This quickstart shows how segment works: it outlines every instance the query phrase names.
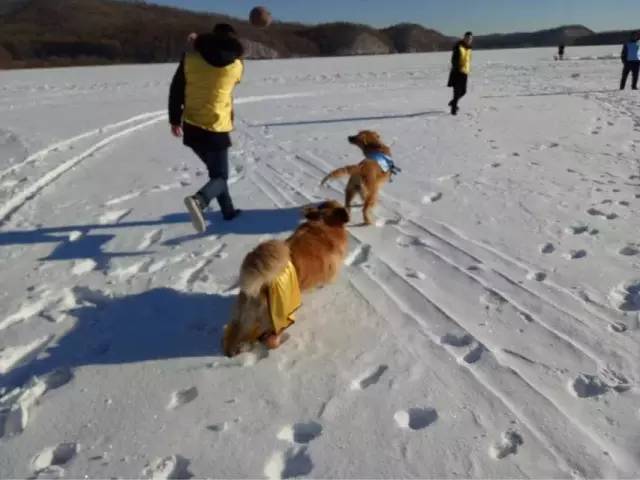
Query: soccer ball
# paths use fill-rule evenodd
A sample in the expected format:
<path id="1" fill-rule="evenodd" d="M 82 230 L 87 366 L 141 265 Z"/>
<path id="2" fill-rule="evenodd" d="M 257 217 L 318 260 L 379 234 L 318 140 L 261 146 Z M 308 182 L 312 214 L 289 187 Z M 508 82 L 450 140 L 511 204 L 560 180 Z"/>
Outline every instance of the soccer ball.
<path id="1" fill-rule="evenodd" d="M 250 13 L 249 19 L 251 24 L 256 27 L 260 28 L 264 28 L 270 25 L 272 21 L 272 17 L 270 12 L 266 8 L 261 6 L 257 6 L 252 9 Z"/>

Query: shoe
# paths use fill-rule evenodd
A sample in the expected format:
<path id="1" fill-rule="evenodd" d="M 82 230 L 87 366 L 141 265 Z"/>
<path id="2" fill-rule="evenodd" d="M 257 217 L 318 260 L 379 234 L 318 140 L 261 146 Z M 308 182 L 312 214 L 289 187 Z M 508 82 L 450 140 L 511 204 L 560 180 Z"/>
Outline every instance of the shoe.
<path id="1" fill-rule="evenodd" d="M 202 207 L 197 197 L 193 196 L 189 196 L 184 199 L 185 205 L 190 215 L 192 224 L 195 230 L 199 233 L 203 233 L 206 229 L 205 221 L 204 219 Z"/>
<path id="2" fill-rule="evenodd" d="M 243 211 L 239 209 L 235 209 L 232 214 L 228 215 L 223 215 L 223 219 L 226 221 L 231 221 L 238 217 L 242 212 Z"/>
<path id="3" fill-rule="evenodd" d="M 457 115 L 458 111 L 458 107 L 457 107 L 454 105 L 452 105 L 451 108 L 451 114 L 455 116 Z"/>

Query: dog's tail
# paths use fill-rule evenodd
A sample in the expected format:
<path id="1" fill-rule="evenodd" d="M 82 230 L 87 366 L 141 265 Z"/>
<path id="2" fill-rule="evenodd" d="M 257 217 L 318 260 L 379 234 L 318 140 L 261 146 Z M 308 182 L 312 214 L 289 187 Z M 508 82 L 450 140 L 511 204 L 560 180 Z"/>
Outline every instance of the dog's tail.
<path id="1" fill-rule="evenodd" d="M 274 240 L 262 243 L 246 256 L 242 264 L 240 272 L 239 285 L 242 292 L 252 297 L 258 297 L 264 285 L 272 283 L 285 268 L 290 260 L 290 253 L 288 245 L 284 241 Z"/>
<path id="2" fill-rule="evenodd" d="M 324 185 L 328 180 L 333 179 L 339 178 L 345 176 L 349 176 L 357 174 L 360 172 L 360 165 L 350 165 L 337 169 L 330 173 L 321 181 L 321 185 Z"/>

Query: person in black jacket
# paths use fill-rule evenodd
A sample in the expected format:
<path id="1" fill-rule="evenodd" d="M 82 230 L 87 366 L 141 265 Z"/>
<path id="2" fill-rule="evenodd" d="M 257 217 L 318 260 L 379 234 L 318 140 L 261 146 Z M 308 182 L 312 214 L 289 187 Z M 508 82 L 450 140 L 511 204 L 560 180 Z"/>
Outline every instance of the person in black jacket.
<path id="1" fill-rule="evenodd" d="M 204 211 L 213 199 L 217 199 L 224 219 L 230 221 L 240 213 L 235 209 L 228 190 L 227 180 L 229 175 L 228 150 L 231 145 L 230 133 L 233 129 L 233 90 L 242 77 L 244 67 L 241 58 L 244 52 L 242 45 L 236 36 L 233 27 L 227 24 L 217 24 L 212 33 L 190 36 L 191 49 L 183 57 L 172 79 L 169 97 L 169 119 L 172 134 L 176 137 L 183 137 L 183 143 L 192 149 L 207 167 L 210 180 L 196 194 L 185 198 L 185 204 L 190 214 L 194 228 L 200 233 L 205 230 Z"/>
<path id="2" fill-rule="evenodd" d="M 560 44 L 558 48 L 558 60 L 561 60 L 561 62 L 564 58 L 565 49 L 565 45 L 564 44 Z"/>
<path id="3" fill-rule="evenodd" d="M 632 74 L 632 90 L 638 90 L 638 82 L 640 74 L 640 45 L 637 43 L 640 42 L 640 32 L 636 32 L 623 47 L 621 55 L 621 59 L 624 65 L 622 75 L 620 86 L 621 91 L 625 89 L 627 80 L 630 73 Z"/>
<path id="4" fill-rule="evenodd" d="M 473 37 L 472 32 L 466 32 L 464 38 L 454 45 L 451 60 L 452 65 L 448 83 L 448 87 L 453 88 L 453 98 L 449 103 L 452 115 L 457 115 L 458 109 L 458 102 L 466 94 L 467 90 L 468 77 L 471 67 L 471 53 Z"/>

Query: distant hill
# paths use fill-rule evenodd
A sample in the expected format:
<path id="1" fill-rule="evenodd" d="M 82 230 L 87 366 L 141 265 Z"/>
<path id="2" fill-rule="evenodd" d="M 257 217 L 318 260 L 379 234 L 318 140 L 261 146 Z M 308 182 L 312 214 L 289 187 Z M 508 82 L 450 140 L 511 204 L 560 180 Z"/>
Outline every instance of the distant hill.
<path id="1" fill-rule="evenodd" d="M 416 24 L 405 23 L 382 29 L 351 23 L 335 23 L 316 25 L 276 22 L 267 29 L 256 29 L 245 21 L 223 15 L 199 13 L 132 0 L 0 0 L 0 68 L 10 68 L 115 63 L 151 63 L 177 61 L 185 49 L 186 36 L 191 32 L 207 32 L 217 22 L 227 22 L 233 24 L 245 44 L 248 58 L 276 58 L 312 56 L 362 55 L 450 50 L 456 39 Z M 584 26 L 567 26 L 536 32 L 476 36 L 475 48 L 509 48 L 581 44 L 618 43 L 628 36 L 628 32 L 612 32 L 597 34 Z"/>
<path id="2" fill-rule="evenodd" d="M 627 31 L 614 31 L 597 33 L 577 39 L 574 45 L 620 45 L 629 40 L 632 34 L 636 32 L 635 30 L 631 30 Z"/>
<path id="3" fill-rule="evenodd" d="M 455 39 L 448 37 L 437 31 L 429 29 L 417 24 L 403 23 L 382 30 L 389 38 L 393 47 L 396 52 L 401 53 L 424 52 L 446 50 L 452 47 Z"/>
<path id="4" fill-rule="evenodd" d="M 595 32 L 581 25 L 574 25 L 570 26 L 564 26 L 552 29 L 542 30 L 534 32 L 484 35 L 476 37 L 474 43 L 476 48 L 496 49 L 505 48 L 514 48 L 552 46 L 557 46 L 561 44 L 571 45 L 581 38 L 594 35 Z"/>

